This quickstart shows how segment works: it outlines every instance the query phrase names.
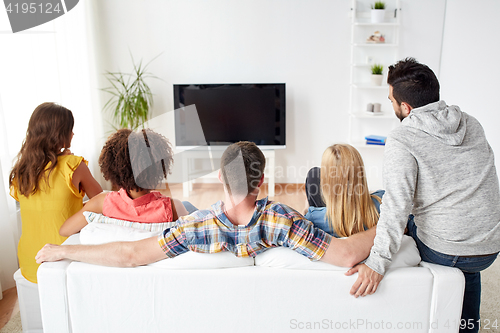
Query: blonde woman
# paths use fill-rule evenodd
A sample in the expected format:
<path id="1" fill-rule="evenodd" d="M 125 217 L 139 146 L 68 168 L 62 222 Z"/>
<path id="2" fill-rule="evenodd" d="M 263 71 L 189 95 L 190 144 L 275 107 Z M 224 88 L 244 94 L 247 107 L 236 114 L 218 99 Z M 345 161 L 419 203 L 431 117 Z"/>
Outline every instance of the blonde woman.
<path id="1" fill-rule="evenodd" d="M 309 207 L 305 217 L 316 225 L 315 226 L 336 237 L 347 237 L 376 225 L 379 217 L 381 199 L 385 191 L 380 190 L 370 194 L 367 185 L 363 161 L 358 151 L 349 144 L 334 144 L 325 150 L 322 157 L 321 168 L 315 167 L 309 171 L 306 181 L 306 191 Z"/>

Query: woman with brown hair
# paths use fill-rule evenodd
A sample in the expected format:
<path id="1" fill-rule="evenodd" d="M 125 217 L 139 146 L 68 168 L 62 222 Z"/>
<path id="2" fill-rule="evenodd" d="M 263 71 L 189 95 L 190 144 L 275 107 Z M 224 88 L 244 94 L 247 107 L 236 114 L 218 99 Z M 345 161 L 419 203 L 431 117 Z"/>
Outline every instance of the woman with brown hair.
<path id="1" fill-rule="evenodd" d="M 169 141 L 163 136 L 149 129 L 144 129 L 139 132 L 134 132 L 129 129 L 120 129 L 109 137 L 101 152 L 99 163 L 103 177 L 119 188 L 119 191 L 101 193 L 87 202 L 86 206 L 69 218 L 62 226 L 59 231 L 61 235 L 69 236 L 78 232 L 88 224 L 82 212 L 87 211 L 98 213 L 116 219 L 132 222 L 147 223 L 160 223 L 176 221 L 179 216 L 188 215 L 188 212 L 181 201 L 162 195 L 159 191 L 154 191 L 162 180 L 169 174 L 173 161 L 173 152 Z"/>
<path id="2" fill-rule="evenodd" d="M 350 145 L 344 144 L 334 144 L 325 150 L 322 157 L 321 168 L 313 168 L 309 171 L 306 181 L 306 191 L 309 207 L 305 217 L 312 222 L 319 228 L 336 237 L 347 237 L 376 225 L 379 217 L 381 199 L 385 191 L 380 190 L 370 194 L 368 189 L 363 161 L 358 151 Z"/>
<path id="3" fill-rule="evenodd" d="M 54 103 L 43 103 L 35 109 L 29 121 L 26 136 L 9 177 L 10 194 L 20 203 L 22 226 L 22 233 L 18 246 L 18 257 L 22 275 L 30 282 L 37 283 L 37 270 L 39 265 L 35 261 L 35 254 L 47 243 L 60 244 L 67 238 L 59 235 L 59 229 L 66 219 L 82 208 L 85 194 L 90 198 L 102 192 L 102 188 L 91 174 L 83 157 L 73 155 L 69 149 L 73 136 L 74 119 L 71 111 Z"/>

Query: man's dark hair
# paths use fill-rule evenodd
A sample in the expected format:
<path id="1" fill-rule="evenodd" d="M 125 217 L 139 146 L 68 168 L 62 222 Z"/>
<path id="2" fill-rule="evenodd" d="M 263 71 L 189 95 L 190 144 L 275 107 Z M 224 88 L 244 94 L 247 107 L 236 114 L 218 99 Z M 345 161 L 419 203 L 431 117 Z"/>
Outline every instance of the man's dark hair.
<path id="1" fill-rule="evenodd" d="M 427 66 L 418 62 L 413 58 L 408 58 L 399 61 L 394 65 L 389 66 L 387 83 L 393 88 L 393 98 L 400 104 L 405 101 L 413 108 L 421 107 L 431 103 L 439 101 L 440 97 L 439 92 L 440 86 L 437 78 L 433 71 Z"/>
<path id="2" fill-rule="evenodd" d="M 221 162 L 221 170 L 222 180 L 230 195 L 247 195 L 252 192 L 257 188 L 263 174 L 265 166 L 265 157 L 261 150 L 252 142 L 244 141 L 240 141 L 229 146 L 222 155 Z"/>

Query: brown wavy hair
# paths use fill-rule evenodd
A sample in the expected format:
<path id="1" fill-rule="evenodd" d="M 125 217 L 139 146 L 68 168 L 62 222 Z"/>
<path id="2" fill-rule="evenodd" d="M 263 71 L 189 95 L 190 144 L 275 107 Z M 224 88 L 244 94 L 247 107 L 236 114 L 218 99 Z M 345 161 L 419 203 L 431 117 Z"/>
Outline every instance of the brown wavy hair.
<path id="1" fill-rule="evenodd" d="M 105 179 L 111 181 L 112 184 L 124 189 L 128 192 L 131 190 L 140 191 L 146 189 L 155 189 L 162 179 L 167 177 L 167 174 L 171 173 L 171 168 L 173 164 L 173 152 L 169 141 L 163 136 L 149 129 L 144 129 L 140 132 L 134 132 L 129 129 L 120 129 L 109 137 L 102 150 L 99 159 L 99 163 L 101 171 Z"/>
<path id="2" fill-rule="evenodd" d="M 9 176 L 9 188 L 16 180 L 19 193 L 27 197 L 37 192 L 40 188 L 40 182 L 43 178 L 48 186 L 51 173 L 57 165 L 57 158 L 60 153 L 62 148 L 69 148 L 71 140 L 71 136 L 74 124 L 74 119 L 71 111 L 60 105 L 51 102 L 47 102 L 39 105 L 34 111 L 29 121 L 26 137 L 19 152 L 14 166 Z"/>

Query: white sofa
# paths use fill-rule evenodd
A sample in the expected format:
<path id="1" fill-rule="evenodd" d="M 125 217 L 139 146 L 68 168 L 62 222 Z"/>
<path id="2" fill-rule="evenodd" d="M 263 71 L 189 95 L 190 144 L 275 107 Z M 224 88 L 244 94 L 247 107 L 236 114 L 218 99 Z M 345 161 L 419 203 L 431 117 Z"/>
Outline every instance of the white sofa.
<path id="1" fill-rule="evenodd" d="M 255 258 L 237 258 L 230 253 L 209 254 L 187 253 L 173 259 L 167 259 L 151 265 L 133 268 L 113 268 L 68 261 L 41 264 L 38 273 L 41 313 L 45 333 L 85 332 L 278 332 L 317 331 L 374 332 L 457 332 L 460 318 L 464 285 L 463 275 L 458 269 L 423 263 L 416 267 L 403 267 L 415 260 L 402 256 L 394 262 L 374 295 L 356 299 L 348 293 L 357 276 L 344 276 L 345 269 L 319 262 L 312 262 L 291 250 L 277 247 L 260 254 Z M 412 239 L 403 242 L 401 253 L 405 247 L 415 254 L 416 248 Z M 80 235 L 72 235 L 66 243 L 80 243 Z M 82 231 L 82 239 L 86 234 Z"/>

